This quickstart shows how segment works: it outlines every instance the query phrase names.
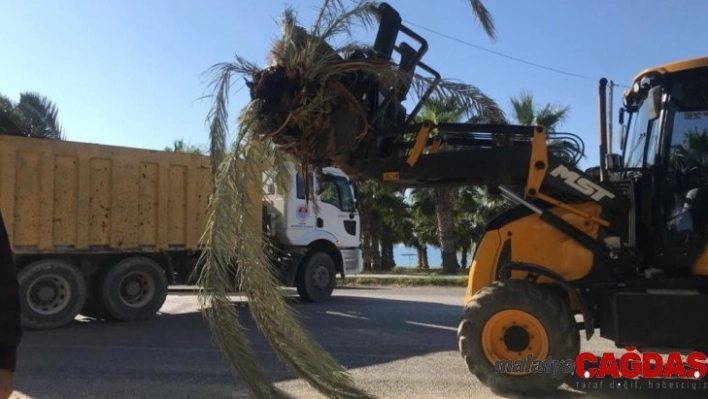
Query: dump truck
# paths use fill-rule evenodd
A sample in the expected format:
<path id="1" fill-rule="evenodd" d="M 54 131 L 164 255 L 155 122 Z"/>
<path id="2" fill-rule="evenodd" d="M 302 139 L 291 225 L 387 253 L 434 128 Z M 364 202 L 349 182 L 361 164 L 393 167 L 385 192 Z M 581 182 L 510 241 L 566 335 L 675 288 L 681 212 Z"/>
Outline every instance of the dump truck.
<path id="1" fill-rule="evenodd" d="M 67 325 L 80 314 L 123 321 L 148 320 L 157 313 L 165 301 L 169 285 L 194 283 L 195 270 L 203 248 L 201 241 L 208 219 L 208 205 L 213 186 L 210 159 L 201 155 L 75 142 L 3 135 L 0 139 L 0 204 L 14 253 L 20 287 L 23 326 L 28 329 L 54 329 Z M 263 228 L 275 244 L 274 267 L 279 270 L 283 285 L 296 288 L 302 300 L 313 302 L 327 301 L 333 291 L 338 275 L 360 273 L 362 266 L 356 185 L 338 168 L 325 168 L 320 178 L 312 178 L 312 189 L 320 193 L 312 202 L 305 199 L 303 179 L 293 166 L 290 171 L 291 183 L 284 192 L 264 181 L 265 187 L 251 186 L 252 195 L 259 196 L 267 189 L 262 204 L 254 204 L 251 211 L 263 216 Z"/>

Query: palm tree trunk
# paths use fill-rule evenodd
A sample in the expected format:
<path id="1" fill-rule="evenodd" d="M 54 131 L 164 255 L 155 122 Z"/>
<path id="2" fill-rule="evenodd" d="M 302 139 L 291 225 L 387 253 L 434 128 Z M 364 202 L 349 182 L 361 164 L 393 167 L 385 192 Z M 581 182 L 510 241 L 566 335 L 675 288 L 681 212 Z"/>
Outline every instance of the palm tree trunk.
<path id="1" fill-rule="evenodd" d="M 363 270 L 368 272 L 372 271 L 373 254 L 372 233 L 371 212 L 365 201 L 362 201 L 360 208 L 361 237 L 360 237 L 362 244 Z"/>
<path id="2" fill-rule="evenodd" d="M 381 247 L 382 253 L 382 270 L 392 270 L 396 266 L 395 262 L 394 253 L 394 245 L 392 241 L 391 241 L 389 237 L 382 237 Z"/>
<path id="3" fill-rule="evenodd" d="M 381 262 L 380 241 L 380 231 L 378 227 L 375 223 L 372 223 L 371 236 L 370 235 L 371 245 L 372 270 L 376 271 L 380 271 L 382 268 Z"/>
<path id="4" fill-rule="evenodd" d="M 470 251 L 470 246 L 469 244 L 465 244 L 462 248 L 461 264 L 461 268 L 467 268 L 468 264 L 468 255 Z"/>
<path id="5" fill-rule="evenodd" d="M 362 242 L 363 242 L 362 246 L 363 266 L 364 271 L 369 272 L 373 270 L 373 249 L 370 232 L 366 234 L 362 234 Z"/>
<path id="6" fill-rule="evenodd" d="M 418 268 L 424 269 L 428 269 L 427 260 L 427 252 L 425 246 L 417 245 L 416 247 L 418 262 Z"/>
<path id="7" fill-rule="evenodd" d="M 442 268 L 444 273 L 456 273 L 459 268 L 455 247 L 454 202 L 454 192 L 452 188 L 445 187 L 435 189 L 436 203 L 436 211 L 438 222 L 438 233 L 441 246 Z"/>

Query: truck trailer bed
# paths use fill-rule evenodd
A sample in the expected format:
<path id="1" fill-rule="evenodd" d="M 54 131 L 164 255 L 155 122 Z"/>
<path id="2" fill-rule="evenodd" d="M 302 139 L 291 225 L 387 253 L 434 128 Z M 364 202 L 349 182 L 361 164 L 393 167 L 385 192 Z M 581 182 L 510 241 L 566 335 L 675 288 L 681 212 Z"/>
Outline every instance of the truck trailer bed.
<path id="1" fill-rule="evenodd" d="M 148 252 L 182 249 L 196 249 L 207 220 L 208 197 L 211 189 L 211 171 L 208 157 L 190 154 L 1 135 L 0 140 L 0 204 L 13 248 L 18 253 L 94 251 L 113 251 Z"/>

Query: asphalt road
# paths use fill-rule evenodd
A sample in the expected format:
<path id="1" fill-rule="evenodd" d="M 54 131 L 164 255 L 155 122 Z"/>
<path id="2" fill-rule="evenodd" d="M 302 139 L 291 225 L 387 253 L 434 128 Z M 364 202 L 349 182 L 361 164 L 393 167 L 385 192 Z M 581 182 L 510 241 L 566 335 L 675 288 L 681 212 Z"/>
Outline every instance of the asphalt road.
<path id="1" fill-rule="evenodd" d="M 139 323 L 121 323 L 79 319 L 72 325 L 59 330 L 27 333 L 20 349 L 17 382 L 18 393 L 32 398 L 246 398 L 250 396 L 239 381 L 231 375 L 219 352 L 210 341 L 210 332 L 202 319 L 194 296 L 187 293 L 176 293 L 169 296 L 162 313 L 152 321 Z M 306 325 L 318 341 L 349 369 L 360 386 L 381 398 L 487 398 L 498 397 L 469 374 L 457 351 L 455 335 L 464 289 L 436 287 L 382 288 L 339 288 L 333 301 L 323 304 L 295 304 Z M 280 363 L 255 328 L 246 310 L 242 310 L 242 319 L 262 364 L 278 385 L 300 398 L 321 398 L 317 393 Z M 632 388 L 610 389 L 608 380 L 602 389 L 591 389 L 584 393 L 562 388 L 556 396 L 561 398 L 648 397 L 649 390 Z M 598 353 L 607 350 L 621 353 L 607 340 L 594 338 L 582 348 Z M 654 391 L 652 397 L 683 396 L 689 389 Z M 700 386 L 695 397 L 706 397 L 708 388 Z"/>

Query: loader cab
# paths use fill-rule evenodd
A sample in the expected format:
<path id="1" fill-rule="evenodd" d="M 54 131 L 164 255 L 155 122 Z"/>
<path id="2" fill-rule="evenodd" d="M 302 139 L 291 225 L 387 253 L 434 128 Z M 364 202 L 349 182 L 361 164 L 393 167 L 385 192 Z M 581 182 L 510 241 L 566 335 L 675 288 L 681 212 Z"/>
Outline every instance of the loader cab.
<path id="1" fill-rule="evenodd" d="M 635 206 L 635 217 L 636 246 L 650 262 L 658 266 L 675 270 L 689 270 L 707 243 L 705 234 L 708 220 L 708 58 L 701 65 L 693 64 L 681 70 L 674 64 L 646 71 L 635 79 L 632 88 L 625 92 L 622 116 L 626 121 L 621 139 L 622 165 L 610 171 L 617 179 L 629 182 Z"/>

